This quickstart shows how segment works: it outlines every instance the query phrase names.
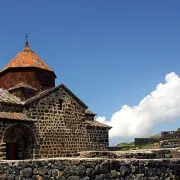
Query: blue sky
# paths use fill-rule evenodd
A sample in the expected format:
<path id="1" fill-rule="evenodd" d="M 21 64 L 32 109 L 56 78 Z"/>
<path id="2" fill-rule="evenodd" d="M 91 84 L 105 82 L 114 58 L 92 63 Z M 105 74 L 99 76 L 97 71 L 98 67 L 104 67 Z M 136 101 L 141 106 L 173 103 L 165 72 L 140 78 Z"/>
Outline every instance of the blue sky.
<path id="1" fill-rule="evenodd" d="M 27 1 L 18 0 L 16 1 L 2 1 L 0 5 L 0 67 L 2 68 L 23 48 L 25 40 L 25 33 L 28 32 L 30 46 L 55 72 L 57 76 L 56 85 L 62 82 L 84 101 L 88 106 L 100 116 L 104 116 L 108 119 L 124 105 L 135 106 L 147 95 L 156 88 L 157 83 L 163 82 L 166 74 L 173 72 L 180 76 L 180 13 L 179 9 L 180 5 L 180 1 L 169 1 L 165 0 L 153 1 L 135 0 L 137 1 L 118 1 L 96 0 L 86 1 L 82 0 L 60 1 L 35 0 Z M 173 129 L 177 129 L 180 125 L 179 121 L 176 121 L 157 126 L 151 131 L 154 133 L 162 130 Z"/>

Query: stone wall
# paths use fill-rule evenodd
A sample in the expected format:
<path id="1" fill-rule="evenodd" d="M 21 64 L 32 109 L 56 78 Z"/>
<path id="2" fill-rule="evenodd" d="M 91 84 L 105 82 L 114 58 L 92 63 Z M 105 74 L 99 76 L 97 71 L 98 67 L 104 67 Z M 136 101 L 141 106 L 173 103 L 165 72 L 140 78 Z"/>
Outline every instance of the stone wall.
<path id="1" fill-rule="evenodd" d="M 100 127 L 91 126 L 87 127 L 87 135 L 89 138 L 89 149 L 86 150 L 107 150 L 108 146 L 109 146 L 109 142 L 108 131 L 109 129 L 101 127 Z"/>
<path id="2" fill-rule="evenodd" d="M 155 143 L 159 143 L 160 147 L 163 148 L 171 148 L 180 147 L 180 131 L 164 131 L 163 133 L 162 131 L 159 137 L 160 138 L 136 138 L 134 139 L 135 143 L 135 146 L 142 146 Z"/>
<path id="3" fill-rule="evenodd" d="M 173 139 L 180 139 L 180 131 L 164 131 L 166 132 L 161 132 L 161 138 L 162 140 Z"/>
<path id="4" fill-rule="evenodd" d="M 114 160 L 106 159 L 48 159 L 50 160 L 26 161 L 16 161 L 0 162 L 0 178 L 5 180 L 6 179 L 15 180 L 13 179 L 40 180 L 48 180 L 52 179 L 67 180 L 109 180 L 113 179 L 136 180 L 142 180 L 147 179 L 152 180 L 159 179 L 163 180 L 167 179 L 180 179 L 180 159 L 169 160 L 165 159 L 157 160 L 120 160 L 112 159 Z"/>
<path id="5" fill-rule="evenodd" d="M 175 148 L 180 147 L 180 139 L 171 139 L 167 140 L 164 140 L 160 141 L 160 147 L 163 148 Z"/>
<path id="6" fill-rule="evenodd" d="M 135 146 L 139 146 L 152 144 L 155 143 L 159 143 L 159 139 L 149 138 L 136 138 L 134 139 L 135 141 Z"/>

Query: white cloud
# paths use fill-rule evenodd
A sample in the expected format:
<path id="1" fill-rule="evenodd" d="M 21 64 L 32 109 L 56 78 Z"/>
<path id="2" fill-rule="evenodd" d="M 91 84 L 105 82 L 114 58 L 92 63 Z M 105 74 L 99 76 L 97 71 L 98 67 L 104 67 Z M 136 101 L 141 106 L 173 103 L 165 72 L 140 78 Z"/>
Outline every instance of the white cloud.
<path id="1" fill-rule="evenodd" d="M 157 85 L 156 89 L 144 98 L 141 101 L 137 106 L 132 107 L 125 105 L 117 112 L 113 114 L 110 121 L 106 121 L 106 117 L 97 117 L 96 120 L 107 124 L 113 127 L 109 132 L 110 139 L 119 138 L 126 137 L 124 138 L 137 137 L 141 137 L 146 136 L 155 125 L 161 122 L 165 122 L 175 120 L 180 117 L 180 77 L 173 72 L 166 75 L 164 84 L 161 83 Z"/>

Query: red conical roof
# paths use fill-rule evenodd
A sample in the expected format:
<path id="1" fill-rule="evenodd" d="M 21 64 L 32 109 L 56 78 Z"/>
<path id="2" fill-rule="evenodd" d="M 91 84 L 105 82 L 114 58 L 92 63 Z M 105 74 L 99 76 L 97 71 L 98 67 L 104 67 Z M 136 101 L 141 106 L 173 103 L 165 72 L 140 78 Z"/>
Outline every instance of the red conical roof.
<path id="1" fill-rule="evenodd" d="M 50 71 L 53 71 L 40 57 L 33 52 L 29 46 L 28 42 L 27 40 L 24 48 L 24 49 L 11 60 L 2 70 L 3 71 L 9 68 L 24 67 L 35 67 L 43 69 Z"/>

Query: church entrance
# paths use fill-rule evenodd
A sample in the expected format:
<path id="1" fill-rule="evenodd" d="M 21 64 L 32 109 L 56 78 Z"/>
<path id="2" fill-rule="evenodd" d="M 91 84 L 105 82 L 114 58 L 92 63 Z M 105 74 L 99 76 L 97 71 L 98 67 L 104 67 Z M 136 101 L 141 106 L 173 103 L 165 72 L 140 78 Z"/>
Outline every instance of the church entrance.
<path id="1" fill-rule="evenodd" d="M 20 124 L 15 124 L 6 130 L 4 138 L 4 142 L 6 143 L 6 159 L 11 160 L 28 159 L 32 159 L 33 157 L 33 149 L 34 145 L 36 142 L 34 132 L 28 126 Z"/>
<path id="2" fill-rule="evenodd" d="M 8 160 L 12 160 L 17 159 L 16 152 L 16 144 L 14 143 L 6 143 L 6 157 Z"/>

